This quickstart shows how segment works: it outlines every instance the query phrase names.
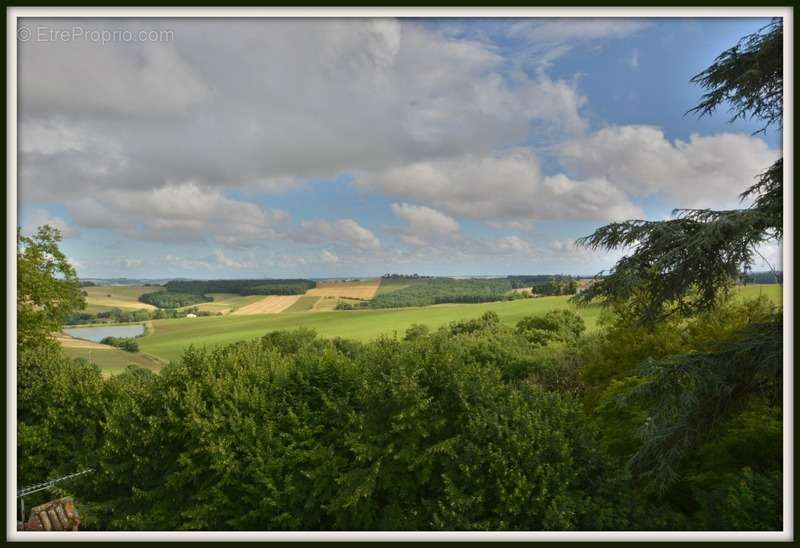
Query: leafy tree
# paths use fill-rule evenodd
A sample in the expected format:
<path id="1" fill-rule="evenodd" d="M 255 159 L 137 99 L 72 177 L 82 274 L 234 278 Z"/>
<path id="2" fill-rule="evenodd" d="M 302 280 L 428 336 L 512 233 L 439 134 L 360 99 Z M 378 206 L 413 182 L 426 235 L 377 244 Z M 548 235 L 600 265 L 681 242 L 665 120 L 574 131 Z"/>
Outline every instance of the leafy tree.
<path id="1" fill-rule="evenodd" d="M 17 433 L 18 481 L 20 486 L 38 483 L 62 474 L 72 473 L 94 464 L 94 450 L 99 446 L 105 406 L 103 381 L 99 367 L 81 360 L 67 358 L 56 345 L 40 344 L 23 347 L 18 354 L 17 367 Z"/>
<path id="2" fill-rule="evenodd" d="M 634 220 L 606 225 L 580 241 L 583 245 L 595 249 L 633 248 L 631 253 L 619 260 L 608 276 L 599 277 L 591 287 L 575 298 L 582 303 L 598 298 L 607 304 L 621 304 L 643 324 L 652 326 L 669 316 L 685 317 L 719 307 L 741 270 L 753 263 L 759 243 L 782 238 L 783 214 L 783 168 L 781 158 L 757 177 L 757 182 L 740 196 L 753 202 L 748 208 L 720 211 L 706 209 L 676 210 L 676 218 L 664 221 Z M 670 356 L 647 362 L 640 374 L 648 380 L 637 388 L 637 393 L 648 396 L 651 403 L 648 422 L 643 430 L 644 443 L 635 460 L 638 472 L 652 476 L 663 489 L 669 479 L 675 479 L 674 466 L 699 446 L 728 417 L 740 411 L 744 402 L 766 393 L 774 400 L 780 399 L 782 375 L 782 317 L 779 310 L 769 316 L 750 323 L 718 346 L 705 352 Z M 749 116 L 764 121 L 764 130 L 782 121 L 782 19 L 775 19 L 767 27 L 745 38 L 718 57 L 710 67 L 692 79 L 709 90 L 692 112 L 709 115 L 725 102 L 730 105 L 733 119 Z"/>
<path id="3" fill-rule="evenodd" d="M 17 245 L 17 341 L 20 348 L 27 347 L 50 340 L 52 334 L 60 329 L 68 315 L 85 307 L 85 300 L 81 293 L 80 283 L 75 270 L 58 247 L 61 237 L 59 230 L 44 224 L 33 237 L 23 236 L 18 230 Z"/>
<path id="4" fill-rule="evenodd" d="M 582 317 L 570 310 L 563 309 L 551 311 L 543 315 L 525 317 L 516 324 L 516 332 L 524 336 L 532 343 L 538 345 L 543 345 L 556 340 L 564 342 L 575 341 L 585 330 L 585 324 Z"/>

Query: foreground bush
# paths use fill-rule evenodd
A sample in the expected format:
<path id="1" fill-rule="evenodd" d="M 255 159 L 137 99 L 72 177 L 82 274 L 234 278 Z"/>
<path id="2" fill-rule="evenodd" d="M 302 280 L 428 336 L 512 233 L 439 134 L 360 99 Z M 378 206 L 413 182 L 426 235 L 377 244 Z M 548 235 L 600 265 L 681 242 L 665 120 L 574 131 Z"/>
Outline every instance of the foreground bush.
<path id="1" fill-rule="evenodd" d="M 443 332 L 406 341 L 384 340 L 362 346 L 318 339 L 311 330 L 272 333 L 262 339 L 211 351 L 192 349 L 157 377 L 134 369 L 109 381 L 114 402 L 108 409 L 100 468 L 106 471 L 92 492 L 109 529 L 285 530 L 379 530 L 558 529 L 597 528 L 626 522 L 624 515 L 599 506 L 614 479 L 601 471 L 604 462 L 573 398 L 530 382 L 506 382 L 501 368 L 478 358 L 467 362 L 461 338 Z"/>

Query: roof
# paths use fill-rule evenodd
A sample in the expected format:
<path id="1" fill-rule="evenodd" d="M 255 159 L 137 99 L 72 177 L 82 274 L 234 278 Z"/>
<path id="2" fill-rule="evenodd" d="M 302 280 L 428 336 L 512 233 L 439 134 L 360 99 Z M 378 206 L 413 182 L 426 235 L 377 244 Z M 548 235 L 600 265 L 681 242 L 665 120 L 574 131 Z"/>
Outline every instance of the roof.
<path id="1" fill-rule="evenodd" d="M 30 520 L 22 526 L 22 530 L 39 531 L 77 531 L 80 524 L 80 519 L 71 497 L 65 497 L 32 508 Z"/>

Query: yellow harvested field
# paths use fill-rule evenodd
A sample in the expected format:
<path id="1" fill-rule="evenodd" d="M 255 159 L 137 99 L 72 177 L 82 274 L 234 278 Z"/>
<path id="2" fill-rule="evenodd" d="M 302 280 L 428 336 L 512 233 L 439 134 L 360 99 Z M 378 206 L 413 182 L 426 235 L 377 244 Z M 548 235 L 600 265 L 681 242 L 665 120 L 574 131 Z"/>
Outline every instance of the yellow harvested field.
<path id="1" fill-rule="evenodd" d="M 55 337 L 57 342 L 64 348 L 85 348 L 103 350 L 108 350 L 112 348 L 108 346 L 90 341 L 75 338 L 63 333 L 58 333 Z"/>
<path id="2" fill-rule="evenodd" d="M 269 296 L 251 304 L 242 307 L 230 313 L 230 315 L 246 315 L 269 314 L 277 314 L 288 308 L 296 302 L 302 295 L 283 295 L 281 296 Z"/>
<path id="3" fill-rule="evenodd" d="M 316 288 L 310 289 L 305 293 L 311 296 L 351 298 L 368 300 L 374 297 L 380 284 L 380 278 L 375 280 L 334 282 L 319 282 Z"/>
<path id="4" fill-rule="evenodd" d="M 138 301 L 139 296 L 145 293 L 155 292 L 163 290 L 163 287 L 145 286 L 92 286 L 82 288 L 87 294 L 86 300 L 88 305 L 96 307 L 103 307 L 140 310 L 141 309 L 154 310 L 158 307 Z"/>

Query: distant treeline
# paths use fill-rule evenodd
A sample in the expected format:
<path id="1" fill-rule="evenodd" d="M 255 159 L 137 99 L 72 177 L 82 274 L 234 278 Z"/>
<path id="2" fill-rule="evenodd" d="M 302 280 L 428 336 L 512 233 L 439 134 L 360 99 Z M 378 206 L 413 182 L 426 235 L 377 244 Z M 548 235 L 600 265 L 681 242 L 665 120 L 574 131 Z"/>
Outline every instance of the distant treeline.
<path id="1" fill-rule="evenodd" d="M 230 293 L 242 295 L 288 295 L 303 294 L 309 289 L 316 287 L 316 282 L 305 279 L 243 279 L 241 280 L 210 280 L 172 281 L 165 284 L 166 292 L 202 295 L 213 293 Z"/>
<path id="2" fill-rule="evenodd" d="M 558 295 L 571 295 L 576 293 L 578 285 L 576 277 L 559 275 L 525 275 L 521 276 L 508 276 L 511 285 L 514 289 L 527 288 L 532 288 L 532 292 L 537 295 L 543 295 L 547 296 Z"/>
<path id="3" fill-rule="evenodd" d="M 469 279 L 431 278 L 393 292 L 380 294 L 371 300 L 360 304 L 358 308 L 393 308 L 417 306 L 424 306 L 447 303 L 478 303 L 504 300 L 507 294 L 512 288 L 510 281 L 504 278 L 488 279 Z"/>
<path id="4" fill-rule="evenodd" d="M 741 281 L 744 284 L 775 284 L 782 283 L 783 272 L 774 272 L 766 271 L 764 272 L 750 272 L 742 274 Z"/>
<path id="5" fill-rule="evenodd" d="M 409 275 L 403 274 L 387 273 L 382 276 L 382 279 L 402 280 L 413 279 L 415 280 L 420 279 L 431 279 L 433 276 L 422 276 L 416 273 Z"/>
<path id="6" fill-rule="evenodd" d="M 140 295 L 138 301 L 164 309 L 171 309 L 213 301 L 213 298 L 200 294 L 187 293 L 183 292 L 159 291 L 160 292 L 147 293 Z"/>
<path id="7" fill-rule="evenodd" d="M 129 352 L 138 352 L 139 348 L 138 343 L 134 338 L 123 338 L 113 337 L 109 336 L 102 339 L 100 342 L 102 344 L 113 346 Z"/>
<path id="8" fill-rule="evenodd" d="M 71 314 L 65 318 L 64 325 L 126 323 L 137 322 L 155 319 L 163 319 L 182 318 L 191 313 L 200 316 L 220 315 L 222 313 L 212 313 L 208 311 L 202 311 L 194 307 L 181 310 L 173 309 L 165 309 L 159 308 L 155 310 L 139 309 L 141 310 L 123 310 L 119 308 L 114 308 L 110 310 L 99 312 L 95 314 L 83 311 L 79 311 Z"/>

